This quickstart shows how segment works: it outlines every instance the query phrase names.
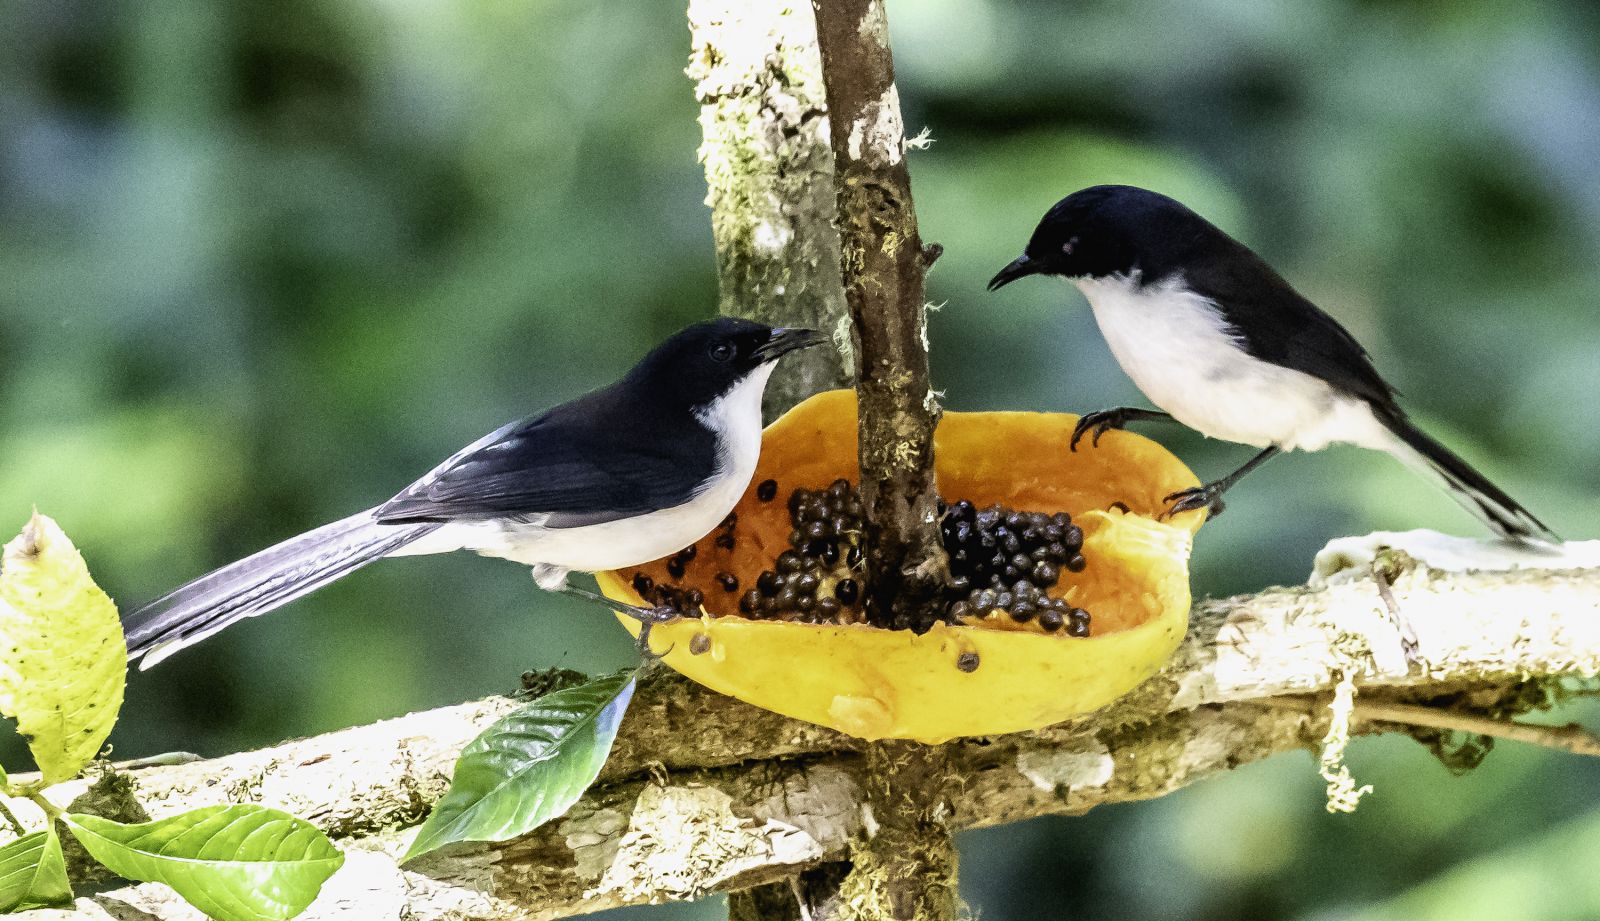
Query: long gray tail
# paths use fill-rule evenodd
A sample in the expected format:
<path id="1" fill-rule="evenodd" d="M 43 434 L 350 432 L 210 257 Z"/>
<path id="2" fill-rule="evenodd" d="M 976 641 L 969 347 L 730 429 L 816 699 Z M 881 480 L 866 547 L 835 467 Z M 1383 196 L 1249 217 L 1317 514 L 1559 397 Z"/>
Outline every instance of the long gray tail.
<path id="1" fill-rule="evenodd" d="M 1460 505 L 1505 539 L 1523 544 L 1560 543 L 1560 539 L 1530 512 L 1456 455 L 1417 428 L 1404 415 L 1384 414 L 1380 417 L 1399 441 L 1394 452 L 1397 457 L 1441 482 Z"/>
<path id="2" fill-rule="evenodd" d="M 178 650 L 193 644 L 242 619 L 266 613 L 338 579 L 436 529 L 437 523 L 389 525 L 375 523 L 371 509 L 290 539 L 200 577 L 124 616 L 123 623 L 130 661 L 143 657 L 141 669 L 147 669 Z"/>

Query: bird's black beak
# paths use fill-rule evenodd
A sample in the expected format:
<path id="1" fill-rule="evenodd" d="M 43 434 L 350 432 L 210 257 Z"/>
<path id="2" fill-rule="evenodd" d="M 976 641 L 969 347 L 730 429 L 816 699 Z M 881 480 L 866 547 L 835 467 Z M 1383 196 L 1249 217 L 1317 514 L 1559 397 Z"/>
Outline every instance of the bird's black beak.
<path id="1" fill-rule="evenodd" d="M 1020 278 L 1043 271 L 1042 263 L 1032 260 L 1026 255 L 1022 255 L 1010 263 L 994 276 L 988 284 L 988 290 L 992 292 Z"/>
<path id="2" fill-rule="evenodd" d="M 757 349 L 756 354 L 762 361 L 772 361 L 790 352 L 810 347 L 826 341 L 822 335 L 814 330 L 802 328 L 774 328 L 767 342 Z"/>

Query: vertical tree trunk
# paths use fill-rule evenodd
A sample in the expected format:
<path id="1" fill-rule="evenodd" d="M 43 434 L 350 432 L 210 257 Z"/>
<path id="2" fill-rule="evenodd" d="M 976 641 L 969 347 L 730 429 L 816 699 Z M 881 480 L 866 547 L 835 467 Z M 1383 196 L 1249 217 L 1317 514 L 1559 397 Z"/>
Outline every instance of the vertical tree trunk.
<path id="1" fill-rule="evenodd" d="M 819 389 L 846 383 L 854 370 L 860 404 L 861 491 L 867 511 L 868 616 L 881 627 L 925 629 L 948 571 L 937 531 L 932 439 L 940 410 L 929 383 L 923 275 L 937 248 L 923 248 L 916 224 L 886 21 L 881 0 L 816 0 L 813 11 L 763 0 L 691 0 L 689 14 L 694 43 L 688 72 L 696 81 L 704 140 L 701 150 L 713 214 L 723 312 L 786 325 L 808 325 L 830 331 L 846 352 L 817 350 L 768 390 L 769 410 L 780 409 Z M 789 919 L 954 919 L 956 911 L 955 854 L 946 820 L 947 767 L 942 749 L 909 743 L 883 743 L 867 751 L 876 783 L 867 795 L 868 833 L 852 850 L 853 865 L 733 895 L 728 908 L 734 921 Z"/>
<path id="2" fill-rule="evenodd" d="M 809 7 L 762 0 L 691 0 L 688 11 L 693 43 L 687 73 L 695 80 L 703 137 L 699 156 L 705 168 L 718 264 L 721 312 L 772 323 L 821 329 L 843 344 L 849 341 L 835 214 L 833 165 L 814 18 Z M 769 416 L 820 390 L 849 385 L 852 371 L 848 356 L 835 349 L 811 349 L 789 357 L 779 367 L 766 393 Z"/>
<path id="3" fill-rule="evenodd" d="M 929 381 L 924 274 L 938 248 L 924 249 L 918 232 L 905 155 L 904 133 L 882 0 L 814 0 L 834 155 L 843 279 L 855 334 L 862 495 L 867 514 L 868 618 L 881 627 L 924 630 L 939 616 L 933 605 L 948 578 L 947 563 L 938 535 L 932 437 L 940 411 Z M 869 747 L 864 837 L 852 846 L 852 869 L 839 888 L 839 917 L 864 921 L 954 921 L 957 911 L 956 856 L 947 822 L 949 770 L 943 748 L 907 742 L 882 742 Z"/>

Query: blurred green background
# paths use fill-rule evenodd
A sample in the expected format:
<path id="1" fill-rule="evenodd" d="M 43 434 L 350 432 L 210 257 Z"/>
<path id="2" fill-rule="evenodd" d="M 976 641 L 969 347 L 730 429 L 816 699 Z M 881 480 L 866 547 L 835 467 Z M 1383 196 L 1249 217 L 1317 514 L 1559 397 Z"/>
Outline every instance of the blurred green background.
<path id="1" fill-rule="evenodd" d="M 6 0 L 0 18 L 0 505 L 10 534 L 36 505 L 62 522 L 114 598 L 131 605 L 265 544 L 380 501 L 461 445 L 504 422 L 612 380 L 655 340 L 712 310 L 716 287 L 681 4 L 398 0 Z M 1017 253 L 1048 204 L 1087 183 L 1147 184 L 1188 202 L 1255 247 L 1363 339 L 1421 421 L 1569 537 L 1593 537 L 1600 500 L 1600 4 L 1494 0 L 1137 0 L 1128 3 L 895 0 L 889 5 L 908 127 L 931 129 L 935 145 L 911 156 L 923 235 L 947 247 L 930 280 L 935 376 L 950 408 L 1090 409 L 1142 401 L 1114 364 L 1075 291 L 1038 281 L 985 295 L 982 282 Z M 963 893 L 983 919 L 1600 917 L 1593 862 L 1600 849 L 1596 764 L 1504 745 L 1475 774 L 1455 779 L 1409 739 L 1360 740 L 1351 767 L 1378 790 L 1354 816 L 1328 817 L 1309 756 L 1287 756 L 1152 802 L 963 836 Z M 624 633 L 593 609 L 537 593 L 521 567 L 460 555 L 381 563 L 270 618 L 246 623 L 134 680 L 114 743 L 119 757 L 180 748 L 212 755 L 510 689 L 525 668 L 611 669 L 632 658 Z M 1250 478 L 1196 547 L 1196 591 L 1214 595 L 1303 580 L 1315 549 L 1337 534 L 1421 526 L 1480 533 L 1449 500 L 1383 456 L 1341 449 L 1280 459 Z M 1250 450 L 1158 431 L 1205 478 L 1231 470 Z M 717 918 L 715 902 L 624 912 L 646 918 Z"/>

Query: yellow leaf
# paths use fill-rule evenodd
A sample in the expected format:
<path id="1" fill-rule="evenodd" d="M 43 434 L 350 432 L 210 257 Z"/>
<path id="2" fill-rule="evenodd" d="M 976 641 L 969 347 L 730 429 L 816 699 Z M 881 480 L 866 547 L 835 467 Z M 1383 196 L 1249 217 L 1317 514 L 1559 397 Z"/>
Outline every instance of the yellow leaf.
<path id="1" fill-rule="evenodd" d="M 6 545 L 0 565 L 0 712 L 16 719 L 47 784 L 73 777 L 96 756 L 113 725 L 123 700 L 127 651 L 116 609 L 109 597 L 93 582 L 81 555 L 54 521 L 36 513 L 19 536 Z"/>

